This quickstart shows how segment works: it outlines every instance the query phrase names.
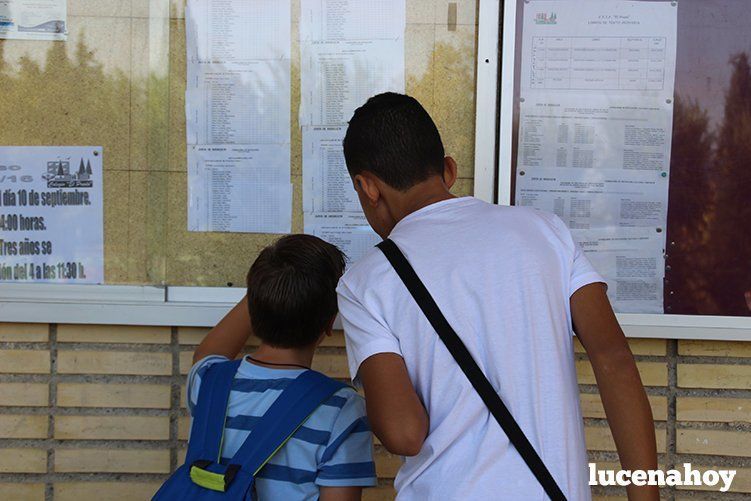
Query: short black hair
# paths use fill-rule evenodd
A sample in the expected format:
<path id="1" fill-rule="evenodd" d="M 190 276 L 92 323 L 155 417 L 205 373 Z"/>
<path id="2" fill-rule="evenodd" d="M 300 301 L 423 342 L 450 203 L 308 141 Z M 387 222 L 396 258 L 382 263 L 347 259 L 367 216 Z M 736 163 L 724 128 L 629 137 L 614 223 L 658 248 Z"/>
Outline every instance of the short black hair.
<path id="1" fill-rule="evenodd" d="M 271 245 L 263 249 L 250 268 L 247 277 L 247 298 L 253 333 L 264 342 L 272 346 L 284 348 L 306 347 L 314 343 L 325 330 L 337 312 L 336 286 L 345 268 L 345 255 L 335 246 L 311 235 L 293 234 L 281 238 Z"/>
<path id="2" fill-rule="evenodd" d="M 418 101 L 410 96 L 390 92 L 373 96 L 362 106 L 356 110 L 350 122 L 343 143 L 344 155 L 349 174 L 353 176 L 364 171 L 370 171 L 391 187 L 400 191 L 404 191 L 434 175 L 443 175 L 445 151 L 438 129 L 428 113 Z"/>

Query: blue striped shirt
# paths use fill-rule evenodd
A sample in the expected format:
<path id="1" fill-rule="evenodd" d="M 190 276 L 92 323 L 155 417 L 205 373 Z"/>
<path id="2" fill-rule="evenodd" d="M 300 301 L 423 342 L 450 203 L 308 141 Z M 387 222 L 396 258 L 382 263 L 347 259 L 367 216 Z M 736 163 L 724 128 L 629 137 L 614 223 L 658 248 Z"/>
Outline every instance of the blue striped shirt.
<path id="1" fill-rule="evenodd" d="M 377 482 L 373 458 L 372 437 L 365 415 L 364 400 L 350 387 L 338 391 L 316 410 L 257 476 L 256 486 L 259 499 L 318 499 L 320 486 L 374 486 Z M 255 425 L 289 383 L 304 370 L 270 368 L 258 366 L 244 359 L 238 368 L 230 394 L 221 453 L 223 462 L 231 458 L 244 442 Z M 187 391 L 191 415 L 198 399 L 201 378 L 210 365 L 228 360 L 220 356 L 209 356 L 196 363 L 189 373 Z"/>

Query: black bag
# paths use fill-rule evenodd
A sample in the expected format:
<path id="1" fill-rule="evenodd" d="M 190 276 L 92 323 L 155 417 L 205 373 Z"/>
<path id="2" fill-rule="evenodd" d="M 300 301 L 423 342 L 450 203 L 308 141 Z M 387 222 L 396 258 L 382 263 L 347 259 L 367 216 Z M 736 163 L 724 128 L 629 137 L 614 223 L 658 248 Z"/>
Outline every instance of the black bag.
<path id="1" fill-rule="evenodd" d="M 483 401 L 541 485 L 550 499 L 554 501 L 567 501 L 558 485 L 492 385 L 485 376 L 459 337 L 447 321 L 427 289 L 397 245 L 391 239 L 387 239 L 377 245 L 389 261 L 443 342 Z"/>

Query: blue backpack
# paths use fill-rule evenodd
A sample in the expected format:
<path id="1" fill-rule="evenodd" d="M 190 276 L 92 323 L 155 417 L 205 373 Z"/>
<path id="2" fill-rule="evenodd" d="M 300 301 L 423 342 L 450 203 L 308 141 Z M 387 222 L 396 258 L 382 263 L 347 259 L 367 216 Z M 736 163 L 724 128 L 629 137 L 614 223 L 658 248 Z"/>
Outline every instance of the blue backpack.
<path id="1" fill-rule="evenodd" d="M 221 447 L 231 385 L 241 361 L 230 361 L 211 365 L 203 376 L 193 420 L 185 463 L 176 470 L 155 494 L 152 500 L 255 500 L 255 477 L 275 454 L 279 451 L 317 408 L 344 385 L 312 370 L 304 372 L 291 382 L 255 426 L 246 440 L 228 464 L 220 464 Z"/>

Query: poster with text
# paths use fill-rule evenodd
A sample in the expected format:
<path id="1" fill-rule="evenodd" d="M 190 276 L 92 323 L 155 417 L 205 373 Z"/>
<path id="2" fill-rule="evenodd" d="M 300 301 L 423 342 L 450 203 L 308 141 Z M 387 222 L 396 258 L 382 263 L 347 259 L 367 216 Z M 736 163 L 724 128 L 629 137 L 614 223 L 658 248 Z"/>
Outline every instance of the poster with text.
<path id="1" fill-rule="evenodd" d="M 90 146 L 51 146 L 47 147 L 0 147 L 0 282 L 52 282 L 57 283 L 94 284 L 103 282 L 103 231 L 102 148 Z"/>
<path id="2" fill-rule="evenodd" d="M 51 40 L 67 40 L 67 0 L 0 0 L 0 39 Z"/>

